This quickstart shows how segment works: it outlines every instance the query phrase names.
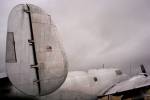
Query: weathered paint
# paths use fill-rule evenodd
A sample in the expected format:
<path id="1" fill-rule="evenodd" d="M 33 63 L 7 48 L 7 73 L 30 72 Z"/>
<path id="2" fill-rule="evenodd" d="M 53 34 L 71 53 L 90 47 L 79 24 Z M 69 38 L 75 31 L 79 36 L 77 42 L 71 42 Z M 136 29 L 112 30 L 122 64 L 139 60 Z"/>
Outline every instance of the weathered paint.
<path id="1" fill-rule="evenodd" d="M 10 80 L 15 87 L 21 91 L 26 94 L 35 96 L 48 94 L 54 91 L 58 88 L 59 88 L 66 78 L 68 70 L 67 69 L 67 62 L 61 43 L 60 43 L 57 35 L 57 31 L 55 26 L 52 22 L 51 20 L 51 16 L 50 16 L 44 12 L 41 8 L 37 7 L 38 6 L 21 4 L 13 8 L 9 16 L 8 23 L 8 27 L 7 32 L 9 33 L 13 33 L 13 35 L 14 41 L 9 41 L 9 36 L 7 33 L 6 59 L 6 63 L 7 73 Z M 16 59 L 14 60 L 15 57 L 12 56 L 16 55 Z M 13 58 L 12 62 L 9 58 Z M 10 54 L 12 55 L 9 57 L 9 53 Z"/>
<path id="2" fill-rule="evenodd" d="M 83 71 L 75 71 L 69 72 L 66 80 L 62 86 L 57 90 L 51 94 L 47 95 L 48 96 L 41 97 L 41 100 L 97 100 L 97 96 L 101 96 L 112 87 L 112 85 L 116 84 L 118 82 L 125 80 L 127 77 L 123 74 L 117 75 L 115 72 L 119 70 L 115 68 L 111 68 L 109 69 L 96 69 L 88 70 L 87 72 Z M 97 78 L 97 81 L 94 80 L 94 78 Z"/>

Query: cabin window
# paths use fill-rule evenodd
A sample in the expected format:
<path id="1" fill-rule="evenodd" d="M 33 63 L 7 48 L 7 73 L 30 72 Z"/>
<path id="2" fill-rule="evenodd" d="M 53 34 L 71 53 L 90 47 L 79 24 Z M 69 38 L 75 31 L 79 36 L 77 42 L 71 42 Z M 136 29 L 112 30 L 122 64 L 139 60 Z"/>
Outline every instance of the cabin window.
<path id="1" fill-rule="evenodd" d="M 98 81 L 97 77 L 94 77 L 93 79 L 96 83 Z"/>
<path id="2" fill-rule="evenodd" d="M 15 46 L 14 33 L 12 32 L 8 32 L 7 35 L 6 49 L 6 62 L 9 63 L 16 63 L 17 62 L 16 53 Z"/>
<path id="3" fill-rule="evenodd" d="M 117 70 L 115 71 L 117 75 L 122 75 L 122 71 L 121 70 Z"/>

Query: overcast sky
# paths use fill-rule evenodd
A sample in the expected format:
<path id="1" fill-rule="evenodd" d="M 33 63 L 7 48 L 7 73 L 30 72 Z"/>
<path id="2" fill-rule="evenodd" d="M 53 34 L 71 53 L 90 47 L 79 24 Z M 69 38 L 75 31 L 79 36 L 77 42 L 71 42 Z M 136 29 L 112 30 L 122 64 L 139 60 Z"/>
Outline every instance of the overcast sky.
<path id="1" fill-rule="evenodd" d="M 85 70 L 93 68 L 101 68 L 103 63 L 107 67 L 119 67 L 127 71 L 129 68 L 133 70 L 136 68 L 140 68 L 136 65 L 143 63 L 147 66 L 148 72 L 150 69 L 148 66 L 150 66 L 150 0 L 0 0 L 0 72 L 4 70 L 5 64 L 5 48 L 7 28 L 7 22 L 8 16 L 12 8 L 16 5 L 22 3 L 31 3 L 36 5 L 40 7 L 53 17 L 51 18 L 56 25 L 68 58 L 69 64 L 69 70 Z"/>

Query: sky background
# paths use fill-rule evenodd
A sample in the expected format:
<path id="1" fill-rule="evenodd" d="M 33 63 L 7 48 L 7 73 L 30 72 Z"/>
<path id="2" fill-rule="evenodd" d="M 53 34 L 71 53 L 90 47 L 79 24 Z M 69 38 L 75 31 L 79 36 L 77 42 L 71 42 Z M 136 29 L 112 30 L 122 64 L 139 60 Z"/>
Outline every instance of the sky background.
<path id="1" fill-rule="evenodd" d="M 140 70 L 138 65 L 142 63 L 145 64 L 147 70 L 150 74 L 150 13 L 150 0 L 0 0 L 0 72 L 3 72 L 5 69 L 5 50 L 6 44 L 7 22 L 8 16 L 12 8 L 16 5 L 21 3 L 25 4 L 26 3 L 30 3 L 38 6 L 42 8 L 46 12 L 52 16 L 52 19 L 57 28 L 62 41 L 68 59 L 69 65 L 69 70 L 85 70 L 95 68 L 102 68 L 102 65 L 105 64 L 105 67 L 118 67 L 122 69 L 126 72 L 132 74 L 137 74 Z"/>

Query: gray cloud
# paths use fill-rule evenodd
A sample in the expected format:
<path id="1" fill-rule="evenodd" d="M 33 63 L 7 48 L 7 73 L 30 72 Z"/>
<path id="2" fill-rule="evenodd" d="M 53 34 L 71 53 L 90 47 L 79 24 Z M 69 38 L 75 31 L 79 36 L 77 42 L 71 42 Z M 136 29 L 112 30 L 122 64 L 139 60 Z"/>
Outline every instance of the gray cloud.
<path id="1" fill-rule="evenodd" d="M 64 46 L 69 62 L 70 70 L 85 70 L 93 68 L 100 68 L 104 62 L 104 64 L 109 67 L 113 67 L 118 66 L 123 69 L 128 69 L 130 65 L 132 65 L 138 68 L 137 65 L 143 63 L 147 65 L 145 66 L 150 66 L 150 52 L 149 54 L 150 48 L 149 44 L 150 38 L 150 19 L 149 21 L 150 15 L 149 11 L 150 9 L 150 4 L 149 0 L 87 0 L 29 0 L 1 0 L 0 13 L 1 14 L 0 18 L 2 19 L 0 22 L 1 27 L 0 41 L 2 48 L 0 54 L 1 56 L 0 61 L 2 68 L 4 67 L 5 37 L 6 37 L 7 19 L 8 15 L 13 6 L 20 3 L 27 3 L 25 2 L 31 3 L 37 5 L 43 9 L 52 16 L 54 23 L 55 23 L 60 34 L 59 34 L 63 42 Z"/>

